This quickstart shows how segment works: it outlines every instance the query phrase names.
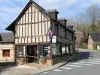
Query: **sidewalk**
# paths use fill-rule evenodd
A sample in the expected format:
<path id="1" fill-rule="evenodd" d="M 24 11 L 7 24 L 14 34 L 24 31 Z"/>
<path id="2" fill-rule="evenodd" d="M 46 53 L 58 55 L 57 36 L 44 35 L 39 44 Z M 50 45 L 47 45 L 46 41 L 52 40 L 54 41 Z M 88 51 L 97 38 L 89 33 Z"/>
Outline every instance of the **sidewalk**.
<path id="1" fill-rule="evenodd" d="M 56 64 L 52 66 L 39 69 L 35 67 L 23 66 L 19 65 L 21 66 L 17 66 L 15 67 L 9 68 L 5 71 L 0 74 L 3 75 L 32 75 L 44 72 L 51 70 L 52 70 L 61 66 L 67 63 L 68 63 L 68 61 L 69 61 L 78 55 L 74 55 L 71 57 L 67 59 L 69 60 L 66 61 L 62 61 L 61 63 Z"/>

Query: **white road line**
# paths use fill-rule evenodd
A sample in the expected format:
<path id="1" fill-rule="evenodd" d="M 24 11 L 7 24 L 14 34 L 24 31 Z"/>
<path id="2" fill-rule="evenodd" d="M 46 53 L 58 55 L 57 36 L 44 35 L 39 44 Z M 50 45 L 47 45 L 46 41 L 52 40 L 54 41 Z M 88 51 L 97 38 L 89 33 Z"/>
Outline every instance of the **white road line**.
<path id="1" fill-rule="evenodd" d="M 61 67 L 59 68 L 66 69 L 72 69 L 74 68 L 66 67 Z"/>
<path id="2" fill-rule="evenodd" d="M 59 72 L 63 70 L 57 69 L 52 70 L 58 72 Z"/>
<path id="3" fill-rule="evenodd" d="M 100 60 L 100 58 L 98 59 L 89 59 L 90 61 L 93 60 Z"/>
<path id="4" fill-rule="evenodd" d="M 81 61 L 79 62 L 83 62 L 94 61 L 100 61 L 100 59 L 92 59 L 94 60 L 90 59 L 92 60 L 87 60 Z"/>
<path id="5" fill-rule="evenodd" d="M 100 60 L 98 61 L 94 61 L 96 60 L 92 61 L 85 61 L 77 62 L 82 64 L 90 62 L 99 63 L 100 61 Z"/>
<path id="6" fill-rule="evenodd" d="M 95 60 L 100 60 L 100 58 L 96 59 L 92 59 Z"/>
<path id="7" fill-rule="evenodd" d="M 74 63 L 72 64 L 78 65 L 82 65 L 91 66 L 93 64 L 89 64 L 81 63 Z"/>
<path id="8" fill-rule="evenodd" d="M 74 65 L 66 65 L 64 66 L 73 67 L 82 67 L 84 66 Z"/>
<path id="9" fill-rule="evenodd" d="M 95 62 L 100 62 L 100 61 L 92 61 Z"/>
<path id="10" fill-rule="evenodd" d="M 43 74 L 47 74 L 49 72 L 42 72 L 44 73 L 40 73 Z"/>
<path id="11" fill-rule="evenodd" d="M 100 60 L 87 60 L 90 61 L 99 61 L 100 63 Z"/>
<path id="12" fill-rule="evenodd" d="M 100 63 L 94 62 L 88 62 L 86 63 L 95 64 L 100 64 Z"/>

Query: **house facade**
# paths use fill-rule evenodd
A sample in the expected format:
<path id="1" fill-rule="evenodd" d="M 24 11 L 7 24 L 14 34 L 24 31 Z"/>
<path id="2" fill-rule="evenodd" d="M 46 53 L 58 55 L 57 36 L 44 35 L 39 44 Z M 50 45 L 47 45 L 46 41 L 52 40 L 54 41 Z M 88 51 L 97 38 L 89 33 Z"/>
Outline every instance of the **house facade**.
<path id="1" fill-rule="evenodd" d="M 62 56 L 69 54 L 71 55 L 75 53 L 75 38 L 73 28 L 73 26 L 67 26 L 66 22 L 68 21 L 65 19 L 58 19 L 58 15 L 59 13 L 56 9 L 50 10 L 48 10 L 48 11 L 43 8 L 36 3 L 34 1 L 30 0 L 22 11 L 19 15 L 19 16 L 5 29 L 13 32 L 15 36 L 15 48 L 16 60 L 22 59 L 26 59 L 24 61 L 27 63 L 31 63 L 38 59 L 42 56 L 46 57 L 47 63 L 50 64 L 48 63 L 52 64 L 53 63 L 53 59 L 57 57 Z"/>
<path id="2" fill-rule="evenodd" d="M 89 32 L 88 41 L 88 49 L 93 49 L 100 50 L 100 32 L 91 32 L 90 34 Z"/>
<path id="3" fill-rule="evenodd" d="M 0 33 L 0 63 L 11 62 L 15 62 L 15 57 L 14 44 L 14 37 L 13 33 Z"/>

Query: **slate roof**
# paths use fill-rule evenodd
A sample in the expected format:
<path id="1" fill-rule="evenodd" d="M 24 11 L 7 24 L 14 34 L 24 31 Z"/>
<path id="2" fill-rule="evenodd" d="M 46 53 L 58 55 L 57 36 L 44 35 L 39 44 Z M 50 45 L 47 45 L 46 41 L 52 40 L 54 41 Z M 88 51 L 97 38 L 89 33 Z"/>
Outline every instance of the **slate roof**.
<path id="1" fill-rule="evenodd" d="M 93 32 L 89 33 L 91 37 L 94 42 L 100 42 L 100 32 Z"/>
<path id="2" fill-rule="evenodd" d="M 14 37 L 13 33 L 9 32 L 5 33 L 0 33 L 0 43 L 14 43 Z"/>

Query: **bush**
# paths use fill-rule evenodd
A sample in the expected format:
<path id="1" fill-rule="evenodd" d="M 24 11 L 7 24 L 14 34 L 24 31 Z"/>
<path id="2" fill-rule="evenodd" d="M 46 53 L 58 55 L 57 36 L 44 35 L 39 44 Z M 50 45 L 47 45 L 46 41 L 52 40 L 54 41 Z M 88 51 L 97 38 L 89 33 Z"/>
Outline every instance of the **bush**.
<path id="1" fill-rule="evenodd" d="M 39 61 L 40 63 L 45 64 L 46 64 L 46 59 L 44 58 L 40 58 Z"/>
<path id="2" fill-rule="evenodd" d="M 82 43 L 80 46 L 80 48 L 88 49 L 86 48 L 88 48 L 86 43 Z"/>

